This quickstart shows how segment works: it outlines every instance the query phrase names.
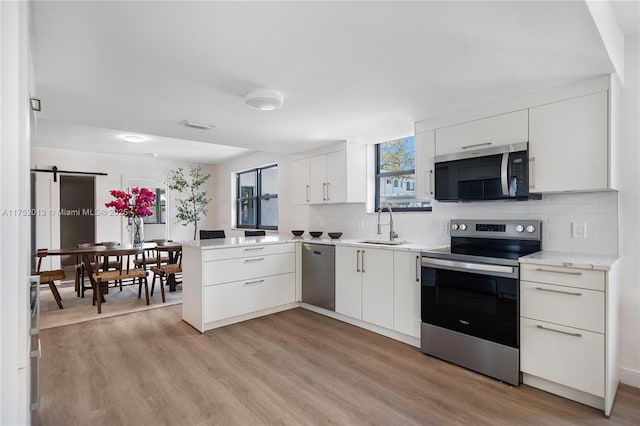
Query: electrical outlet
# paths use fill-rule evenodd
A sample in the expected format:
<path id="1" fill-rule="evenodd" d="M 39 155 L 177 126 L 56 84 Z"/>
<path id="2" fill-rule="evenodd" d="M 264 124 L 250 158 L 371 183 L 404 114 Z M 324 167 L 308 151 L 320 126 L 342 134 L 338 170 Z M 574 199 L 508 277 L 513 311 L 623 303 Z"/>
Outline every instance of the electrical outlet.
<path id="1" fill-rule="evenodd" d="M 445 220 L 443 221 L 441 221 L 440 228 L 441 233 L 446 234 L 450 233 L 449 232 L 449 221 Z"/>
<path id="2" fill-rule="evenodd" d="M 572 222 L 572 238 L 586 239 L 587 237 L 587 226 L 585 222 Z"/>

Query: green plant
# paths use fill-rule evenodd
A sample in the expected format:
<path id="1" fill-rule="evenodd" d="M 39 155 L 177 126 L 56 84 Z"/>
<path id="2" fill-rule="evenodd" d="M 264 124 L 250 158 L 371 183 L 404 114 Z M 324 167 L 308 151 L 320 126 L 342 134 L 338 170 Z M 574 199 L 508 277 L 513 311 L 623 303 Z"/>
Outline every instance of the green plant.
<path id="1" fill-rule="evenodd" d="M 204 174 L 200 166 L 191 166 L 188 174 L 189 180 L 185 176 L 183 169 L 170 170 L 167 179 L 167 187 L 178 192 L 184 197 L 176 199 L 177 207 L 177 213 L 176 217 L 179 223 L 185 226 L 192 224 L 194 225 L 194 241 L 196 238 L 198 225 L 198 221 L 207 213 L 207 206 L 211 198 L 207 198 L 206 190 L 200 189 L 210 177 L 210 174 Z"/>

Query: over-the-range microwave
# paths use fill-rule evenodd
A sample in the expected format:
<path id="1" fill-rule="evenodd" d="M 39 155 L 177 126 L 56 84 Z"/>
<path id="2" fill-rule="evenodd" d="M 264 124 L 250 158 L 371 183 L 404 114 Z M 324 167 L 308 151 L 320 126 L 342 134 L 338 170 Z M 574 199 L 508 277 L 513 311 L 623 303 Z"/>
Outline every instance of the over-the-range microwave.
<path id="1" fill-rule="evenodd" d="M 441 155 L 435 157 L 435 199 L 439 201 L 465 201 L 515 199 L 529 199 L 528 176 L 528 142 L 489 148 L 472 150 L 464 152 Z"/>

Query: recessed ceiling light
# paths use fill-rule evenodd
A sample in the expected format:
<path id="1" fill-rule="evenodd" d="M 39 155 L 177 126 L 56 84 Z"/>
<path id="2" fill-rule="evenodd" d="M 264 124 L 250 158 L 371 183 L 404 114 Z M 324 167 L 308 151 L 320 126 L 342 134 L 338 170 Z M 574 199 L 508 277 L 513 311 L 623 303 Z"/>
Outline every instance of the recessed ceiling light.
<path id="1" fill-rule="evenodd" d="M 124 142 L 131 143 L 140 143 L 148 141 L 148 138 L 138 135 L 124 135 L 120 137 Z"/>
<path id="2" fill-rule="evenodd" d="M 252 108 L 262 110 L 273 110 L 281 108 L 283 105 L 283 95 L 273 90 L 262 89 L 258 89 L 250 92 L 245 95 L 245 99 L 246 105 Z"/>
<path id="3" fill-rule="evenodd" d="M 215 127 L 214 125 L 203 123 L 196 122 L 188 120 L 183 120 L 183 121 L 179 123 L 184 126 L 201 130 L 209 130 Z"/>

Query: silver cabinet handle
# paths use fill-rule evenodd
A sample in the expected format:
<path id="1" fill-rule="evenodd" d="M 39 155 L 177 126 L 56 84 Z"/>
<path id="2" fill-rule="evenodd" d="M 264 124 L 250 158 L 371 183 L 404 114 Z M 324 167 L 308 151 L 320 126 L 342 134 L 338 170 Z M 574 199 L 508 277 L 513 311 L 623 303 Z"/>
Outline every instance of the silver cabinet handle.
<path id="1" fill-rule="evenodd" d="M 265 248 L 263 247 L 253 247 L 251 248 L 245 248 L 244 251 L 253 251 L 262 250 Z"/>
<path id="2" fill-rule="evenodd" d="M 558 290 L 550 289 L 539 287 L 537 287 L 536 290 L 548 292 L 559 293 L 569 295 L 577 296 L 581 296 L 582 294 L 583 293 L 575 292 L 570 292 Z"/>
<path id="3" fill-rule="evenodd" d="M 577 337 L 582 337 L 582 334 L 578 333 L 566 332 L 567 331 L 558 330 L 551 328 L 545 327 L 541 325 L 536 325 L 537 328 L 545 330 L 563 334 L 572 336 Z"/>
<path id="4" fill-rule="evenodd" d="M 364 264 L 365 256 L 365 250 L 362 250 L 361 253 L 361 260 L 362 258 L 361 265 L 362 273 L 365 273 L 365 268 Z"/>
<path id="5" fill-rule="evenodd" d="M 472 144 L 474 145 L 463 146 L 462 149 L 466 149 L 483 146 L 487 146 L 492 145 L 492 142 L 484 142 L 486 143 Z"/>
<path id="6" fill-rule="evenodd" d="M 330 183 L 328 181 L 326 184 L 326 200 L 328 201 L 330 200 L 329 191 L 329 187 Z"/>
<path id="7" fill-rule="evenodd" d="M 582 275 L 582 272 L 576 272 L 557 270 L 551 270 L 543 268 L 537 268 L 536 271 L 543 272 L 557 273 L 561 274 L 574 275 L 578 275 L 576 276 Z"/>
<path id="8" fill-rule="evenodd" d="M 357 272 L 360 272 L 360 250 L 357 250 L 356 259 L 356 268 Z"/>
<path id="9" fill-rule="evenodd" d="M 433 177 L 434 175 L 433 170 L 429 170 L 429 195 L 433 195 L 434 194 L 433 183 Z"/>
<path id="10" fill-rule="evenodd" d="M 264 260 L 264 258 L 255 258 L 251 259 L 246 259 L 245 258 L 244 263 L 255 262 L 259 262 Z"/>
<path id="11" fill-rule="evenodd" d="M 307 184 L 306 187 L 306 202 L 309 202 L 310 201 L 309 196 L 310 185 Z"/>
<path id="12" fill-rule="evenodd" d="M 326 183 L 323 183 L 323 201 L 326 201 Z"/>
<path id="13" fill-rule="evenodd" d="M 260 284 L 264 282 L 266 280 L 262 279 L 261 280 L 249 281 L 245 282 L 244 285 L 244 286 L 248 286 Z"/>
<path id="14" fill-rule="evenodd" d="M 421 256 L 416 256 L 416 282 L 420 282 L 421 266 Z"/>
<path id="15" fill-rule="evenodd" d="M 535 157 L 531 157 L 529 160 L 530 166 L 530 177 L 529 188 L 534 189 L 535 187 L 534 167 L 535 161 Z"/>

